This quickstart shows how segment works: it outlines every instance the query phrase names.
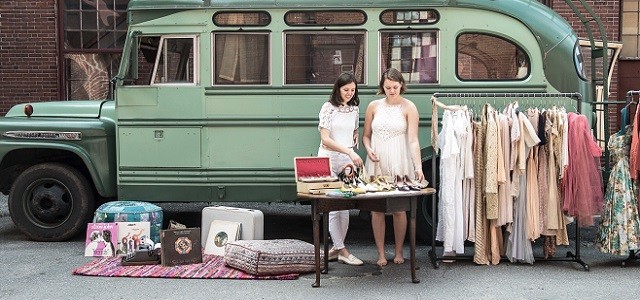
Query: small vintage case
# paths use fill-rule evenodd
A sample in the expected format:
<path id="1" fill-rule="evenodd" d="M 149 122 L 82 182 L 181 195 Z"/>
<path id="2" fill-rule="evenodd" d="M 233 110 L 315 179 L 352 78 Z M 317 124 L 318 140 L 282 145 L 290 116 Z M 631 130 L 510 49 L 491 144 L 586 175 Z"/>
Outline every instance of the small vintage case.
<path id="1" fill-rule="evenodd" d="M 298 193 L 321 194 L 322 190 L 339 188 L 343 186 L 343 184 L 337 177 L 333 177 L 331 173 L 331 165 L 329 157 L 295 157 L 294 162 L 295 174 Z"/>

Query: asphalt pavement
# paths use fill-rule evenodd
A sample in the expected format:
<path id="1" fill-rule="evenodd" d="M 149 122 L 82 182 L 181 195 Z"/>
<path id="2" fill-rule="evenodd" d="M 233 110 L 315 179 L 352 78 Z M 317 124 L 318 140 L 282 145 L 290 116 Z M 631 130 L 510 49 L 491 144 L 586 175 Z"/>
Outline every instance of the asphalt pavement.
<path id="1" fill-rule="evenodd" d="M 1 193 L 0 194 L 0 217 L 8 216 L 9 214 L 8 210 L 8 206 L 7 202 L 8 196 Z"/>
<path id="2" fill-rule="evenodd" d="M 91 258 L 83 256 L 84 241 L 81 237 L 66 242 L 44 243 L 29 241 L 16 228 L 9 217 L 0 217 L 0 273 L 3 279 L 0 285 L 0 299 L 93 299 L 97 298 L 124 299 L 358 299 L 635 299 L 640 296 L 640 288 L 637 283 L 640 270 L 640 261 L 635 261 L 622 268 L 621 263 L 625 257 L 603 254 L 596 250 L 592 242 L 596 227 L 582 230 L 581 258 L 590 266 L 586 272 L 580 264 L 573 262 L 536 262 L 532 265 L 503 261 L 497 266 L 480 266 L 468 261 L 441 263 L 438 269 L 433 269 L 427 254 L 431 247 L 425 244 L 417 245 L 417 261 L 420 268 L 416 273 L 421 283 L 412 283 L 408 261 L 401 265 L 390 264 L 381 268 L 375 265 L 376 254 L 369 223 L 353 212 L 347 243 L 352 253 L 365 261 L 365 266 L 356 267 L 330 262 L 329 274 L 323 274 L 320 288 L 310 287 L 315 279 L 315 274 L 305 274 L 296 280 L 229 280 L 129 278 L 86 277 L 70 275 L 73 269 L 90 262 Z M 311 242 L 311 221 L 308 206 L 285 204 L 250 204 L 246 206 L 262 210 L 265 215 L 265 238 L 297 238 Z M 162 205 L 167 218 L 174 218 L 181 222 L 198 224 L 203 204 Z M 571 247 L 558 249 L 558 256 L 575 249 Z M 387 243 L 388 256 L 392 257 L 392 244 Z M 538 255 L 542 248 L 536 244 L 533 249 Z M 6 208 L 4 197 L 0 202 Z M 467 254 L 474 250 L 468 247 Z M 405 255 L 409 253 L 406 246 Z"/>

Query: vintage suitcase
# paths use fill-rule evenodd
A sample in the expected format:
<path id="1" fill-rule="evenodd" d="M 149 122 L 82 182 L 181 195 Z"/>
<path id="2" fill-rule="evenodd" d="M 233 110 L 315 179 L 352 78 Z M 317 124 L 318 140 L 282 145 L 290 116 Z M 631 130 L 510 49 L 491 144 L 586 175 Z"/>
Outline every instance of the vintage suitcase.
<path id="1" fill-rule="evenodd" d="M 221 206 L 216 205 L 203 208 L 202 213 L 201 236 L 202 246 L 204 247 L 208 236 L 211 224 L 215 220 L 219 220 L 239 222 L 241 223 L 241 229 L 240 240 L 262 240 L 264 231 L 264 214 L 259 210 Z"/>
<path id="2" fill-rule="evenodd" d="M 339 188 L 343 186 L 343 182 L 339 181 L 337 177 L 332 177 L 331 170 L 331 162 L 329 157 L 294 157 L 294 164 L 295 176 L 297 191 L 298 193 L 317 194 L 324 194 L 324 191 Z"/>

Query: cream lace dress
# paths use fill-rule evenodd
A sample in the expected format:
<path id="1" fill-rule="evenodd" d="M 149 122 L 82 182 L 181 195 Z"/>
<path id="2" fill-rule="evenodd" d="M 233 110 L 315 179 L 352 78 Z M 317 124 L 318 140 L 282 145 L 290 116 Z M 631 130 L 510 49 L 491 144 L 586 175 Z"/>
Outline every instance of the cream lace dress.
<path id="1" fill-rule="evenodd" d="M 391 176 L 392 180 L 397 176 L 407 176 L 413 180 L 415 175 L 408 147 L 407 132 L 407 121 L 402 109 L 402 104 L 392 105 L 387 104 L 385 100 L 382 100 L 375 113 L 371 124 L 372 128 L 371 147 L 378 157 L 380 162 L 375 163 L 367 159 L 365 166 L 366 174 L 371 175 L 378 175 Z"/>

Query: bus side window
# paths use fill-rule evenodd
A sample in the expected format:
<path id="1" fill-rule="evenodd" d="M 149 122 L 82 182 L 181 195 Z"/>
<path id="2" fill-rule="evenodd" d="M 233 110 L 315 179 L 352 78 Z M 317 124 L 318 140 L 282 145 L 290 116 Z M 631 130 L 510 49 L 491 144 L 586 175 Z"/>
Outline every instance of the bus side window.
<path id="1" fill-rule="evenodd" d="M 438 83 L 438 59 L 437 55 L 438 51 L 438 43 L 437 32 L 433 31 L 399 31 L 397 32 L 383 32 L 381 35 L 381 72 L 391 67 L 400 70 L 405 79 L 408 83 Z"/>
<path id="2" fill-rule="evenodd" d="M 363 75 L 365 71 L 365 33 L 354 33 L 321 31 L 317 32 L 292 32 L 286 33 L 285 38 L 286 47 L 285 52 L 285 84 L 332 84 L 337 76 L 343 72 L 353 72 L 359 83 L 363 83 Z"/>
<path id="3" fill-rule="evenodd" d="M 197 83 L 194 58 L 196 57 L 194 44 L 195 44 L 196 37 L 171 37 L 167 38 L 163 37 L 160 42 L 160 48 L 157 54 L 152 84 L 188 83 Z"/>
<path id="4" fill-rule="evenodd" d="M 269 33 L 214 33 L 214 78 L 213 80 L 215 85 L 262 84 L 269 84 L 270 80 L 269 75 L 269 68 L 270 64 L 269 57 Z"/>
<path id="5" fill-rule="evenodd" d="M 530 72 L 530 60 L 526 53 L 519 47 L 510 41 L 494 36 L 486 34 L 468 33 L 460 35 L 457 40 L 457 76 L 463 80 L 522 80 L 528 76 Z"/>

